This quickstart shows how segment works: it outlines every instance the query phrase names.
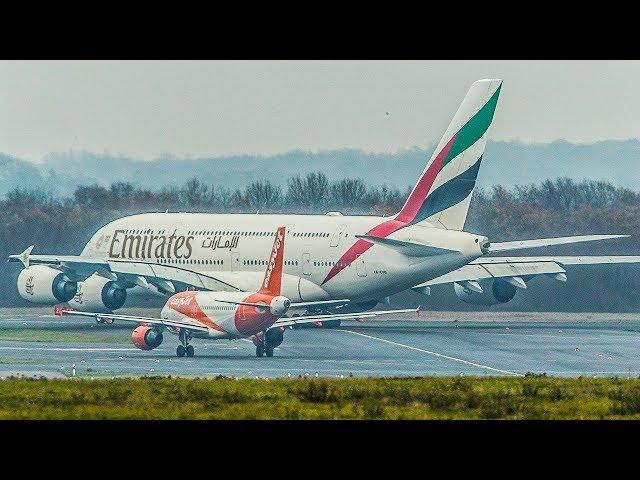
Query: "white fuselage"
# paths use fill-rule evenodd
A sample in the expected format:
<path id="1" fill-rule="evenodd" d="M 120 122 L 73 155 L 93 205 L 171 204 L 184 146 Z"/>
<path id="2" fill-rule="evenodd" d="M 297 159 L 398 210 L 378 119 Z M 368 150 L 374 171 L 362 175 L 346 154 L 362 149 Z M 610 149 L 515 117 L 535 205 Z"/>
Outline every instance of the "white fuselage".
<path id="1" fill-rule="evenodd" d="M 243 292 L 202 292 L 189 291 L 176 294 L 169 298 L 161 311 L 161 318 L 167 320 L 182 321 L 186 320 L 208 328 L 208 332 L 195 332 L 193 336 L 201 338 L 228 339 L 248 337 L 266 329 L 274 323 L 279 317 L 273 315 L 269 307 L 270 300 L 269 296 L 262 294 L 255 294 L 249 295 Z M 248 301 L 264 305 L 264 308 L 247 307 L 229 303 L 229 301 L 236 302 Z"/>
<path id="2" fill-rule="evenodd" d="M 437 228 L 425 224 L 406 226 L 388 234 L 386 238 L 414 242 L 452 250 L 456 252 L 429 256 L 408 256 L 395 249 L 359 240 L 356 235 L 365 235 L 373 228 L 393 220 L 374 216 L 169 213 L 148 213 L 120 218 L 104 226 L 95 233 L 84 248 L 82 255 L 114 261 L 143 261 L 207 274 L 248 292 L 257 291 L 263 278 L 266 265 L 266 254 L 272 245 L 274 232 L 280 226 L 287 227 L 282 294 L 295 302 L 343 299 L 361 301 L 378 300 L 459 268 L 482 255 L 481 246 L 486 238 L 480 235 Z"/>

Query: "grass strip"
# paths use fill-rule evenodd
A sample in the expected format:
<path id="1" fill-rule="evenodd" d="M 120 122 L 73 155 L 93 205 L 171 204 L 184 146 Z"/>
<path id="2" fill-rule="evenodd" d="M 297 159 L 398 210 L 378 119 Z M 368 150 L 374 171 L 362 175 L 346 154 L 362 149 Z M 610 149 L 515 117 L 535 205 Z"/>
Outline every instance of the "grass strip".
<path id="1" fill-rule="evenodd" d="M 161 377 L 145 377 L 137 379 L 121 378 L 113 379 L 7 379 L 0 382 L 0 418 L 7 419 L 313 419 L 597 419 L 640 418 L 640 379 L 527 377 L 521 378 L 491 377 L 358 378 L 338 379 L 309 378 L 295 379 L 196 379 Z"/>

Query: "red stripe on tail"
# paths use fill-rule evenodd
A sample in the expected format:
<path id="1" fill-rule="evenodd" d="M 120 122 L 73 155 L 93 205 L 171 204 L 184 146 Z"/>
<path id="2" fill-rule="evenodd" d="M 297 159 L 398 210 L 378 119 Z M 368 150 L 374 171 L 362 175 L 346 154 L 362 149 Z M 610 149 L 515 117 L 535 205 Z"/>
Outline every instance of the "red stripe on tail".
<path id="1" fill-rule="evenodd" d="M 276 296 L 280 295 L 281 289 L 283 264 L 285 233 L 285 227 L 279 227 L 276 233 L 273 246 L 261 288 L 258 293 L 268 293 Z"/>
<path id="2" fill-rule="evenodd" d="M 458 134 L 455 134 L 436 156 L 431 164 L 424 172 L 408 198 L 400 212 L 396 215 L 395 219 L 408 224 L 413 221 L 429 193 L 432 186 L 446 159 Z"/>

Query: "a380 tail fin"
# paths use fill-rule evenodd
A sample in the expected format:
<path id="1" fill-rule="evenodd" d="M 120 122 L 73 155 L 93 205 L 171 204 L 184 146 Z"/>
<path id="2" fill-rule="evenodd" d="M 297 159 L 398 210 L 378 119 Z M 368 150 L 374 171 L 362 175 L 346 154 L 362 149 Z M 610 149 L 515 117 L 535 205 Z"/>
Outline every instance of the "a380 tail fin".
<path id="1" fill-rule="evenodd" d="M 283 267 L 285 233 L 286 227 L 279 227 L 276 232 L 272 249 L 268 262 L 263 282 L 259 293 L 268 293 L 276 296 L 280 295 L 281 290 Z"/>
<path id="2" fill-rule="evenodd" d="M 422 174 L 396 219 L 408 224 L 417 224 L 426 221 L 442 228 L 454 230 L 463 230 L 471 197 L 486 144 L 487 132 L 493 120 L 494 114 L 501 88 L 502 80 L 494 79 L 484 79 L 473 83 Z"/>

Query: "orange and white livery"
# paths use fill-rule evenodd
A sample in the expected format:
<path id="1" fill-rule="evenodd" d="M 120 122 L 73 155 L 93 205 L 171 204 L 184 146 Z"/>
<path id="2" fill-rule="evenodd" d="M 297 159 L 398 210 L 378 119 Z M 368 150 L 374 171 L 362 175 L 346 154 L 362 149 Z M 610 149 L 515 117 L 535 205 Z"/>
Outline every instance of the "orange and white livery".
<path id="1" fill-rule="evenodd" d="M 163 343 L 163 332 L 168 331 L 177 334 L 180 342 L 176 350 L 177 356 L 194 356 L 194 349 L 190 342 L 192 338 L 226 339 L 251 338 L 256 346 L 256 356 L 272 356 L 274 348 L 282 343 L 284 327 L 301 323 L 313 323 L 325 320 L 342 320 L 390 314 L 413 312 L 414 309 L 394 310 L 356 314 L 313 315 L 292 319 L 285 317 L 290 307 L 309 307 L 325 305 L 347 305 L 349 300 L 292 303 L 290 299 L 281 294 L 285 245 L 285 227 L 278 227 L 261 287 L 256 293 L 236 292 L 185 291 L 172 295 L 161 310 L 160 318 L 154 318 L 59 309 L 58 314 L 94 317 L 97 321 L 118 320 L 135 322 L 139 324 L 132 332 L 132 343 L 142 350 L 151 350 Z"/>

